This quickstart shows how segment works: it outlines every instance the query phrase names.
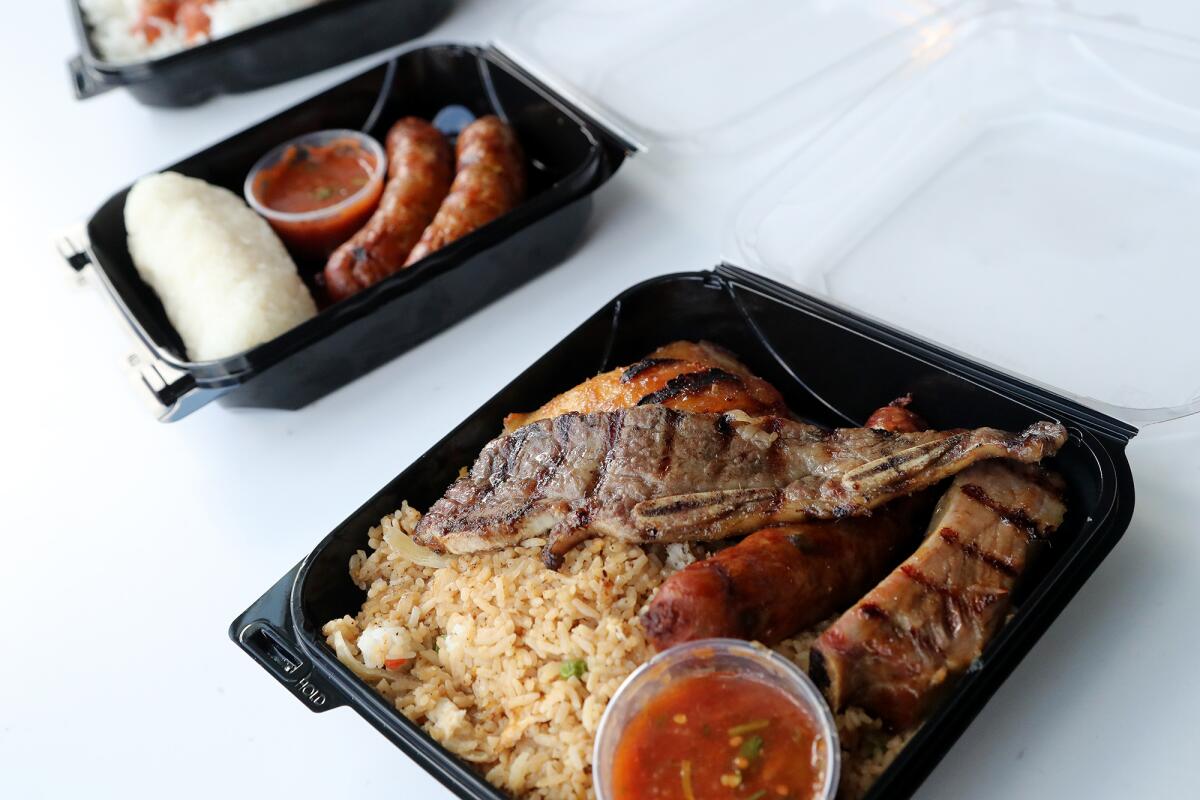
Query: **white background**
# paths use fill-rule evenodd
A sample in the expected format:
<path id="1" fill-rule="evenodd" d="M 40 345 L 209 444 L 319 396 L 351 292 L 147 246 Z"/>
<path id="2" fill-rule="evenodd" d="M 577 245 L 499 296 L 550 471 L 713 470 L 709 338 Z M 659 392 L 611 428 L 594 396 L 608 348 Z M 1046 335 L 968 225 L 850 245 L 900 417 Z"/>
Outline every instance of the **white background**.
<path id="1" fill-rule="evenodd" d="M 236 411 L 214 405 L 175 425 L 154 423 L 121 369 L 126 343 L 95 287 L 81 286 L 51 254 L 51 231 L 83 218 L 116 189 L 358 70 L 379 56 L 276 88 L 183 111 L 146 110 L 120 90 L 81 104 L 72 99 L 64 63 L 76 48 L 63 2 L 24 3 L 3 25 L 0 218 L 4 234 L 0 464 L 0 604 L 6 623 L 0 655 L 0 797 L 250 796 L 443 798 L 449 795 L 348 708 L 314 716 L 226 639 L 227 624 L 347 514 L 605 300 L 645 276 L 714 265 L 736 182 L 702 181 L 706 163 L 636 159 L 600 190 L 586 240 L 569 262 L 433 340 L 300 412 Z M 1199 598 L 1200 420 L 1184 420 L 1147 431 L 1128 447 L 1138 490 L 1136 517 L 1123 540 L 927 781 L 919 798 L 1085 797 L 1200 797 L 1196 614 Z M 483 41 L 504 28 L 510 10 L 491 3 L 463 3 L 432 38 Z M 1156 25 L 1177 26 L 1186 0 L 1153 11 Z"/>

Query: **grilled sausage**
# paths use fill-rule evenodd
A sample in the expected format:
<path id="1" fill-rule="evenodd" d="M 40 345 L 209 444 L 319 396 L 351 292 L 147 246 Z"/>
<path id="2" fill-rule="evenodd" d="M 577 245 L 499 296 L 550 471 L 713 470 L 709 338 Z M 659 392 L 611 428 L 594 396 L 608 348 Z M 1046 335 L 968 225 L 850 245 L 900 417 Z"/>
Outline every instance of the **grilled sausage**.
<path id="1" fill-rule="evenodd" d="M 835 522 L 809 522 L 763 529 L 705 560 L 693 564 L 666 579 L 641 619 L 651 641 L 659 650 L 684 642 L 713 637 L 740 638 L 774 644 L 848 606 L 899 561 L 933 502 L 928 492 L 893 502 L 869 517 L 853 517 Z M 907 427 L 920 418 L 906 409 L 906 402 L 885 407 L 870 415 L 875 427 L 896 432 L 926 429 Z"/>
<path id="2" fill-rule="evenodd" d="M 495 116 L 485 116 L 476 120 L 462 130 L 458 137 L 456 174 L 449 194 L 407 258 L 404 266 L 409 266 L 511 210 L 523 199 L 526 187 L 524 156 L 514 133 L 508 125 Z"/>
<path id="3" fill-rule="evenodd" d="M 911 395 L 907 394 L 878 409 L 867 419 L 865 427 L 881 429 L 897 433 L 908 433 L 924 431 L 930 429 L 927 424 L 919 415 L 908 409 L 912 399 Z"/>
<path id="4" fill-rule="evenodd" d="M 333 301 L 342 300 L 388 277 L 403 267 L 406 258 L 434 217 L 451 184 L 453 157 L 449 143 L 440 131 L 424 120 L 408 116 L 393 125 L 387 137 L 389 175 L 379 206 L 366 225 L 332 254 L 324 270 L 326 288 Z"/>

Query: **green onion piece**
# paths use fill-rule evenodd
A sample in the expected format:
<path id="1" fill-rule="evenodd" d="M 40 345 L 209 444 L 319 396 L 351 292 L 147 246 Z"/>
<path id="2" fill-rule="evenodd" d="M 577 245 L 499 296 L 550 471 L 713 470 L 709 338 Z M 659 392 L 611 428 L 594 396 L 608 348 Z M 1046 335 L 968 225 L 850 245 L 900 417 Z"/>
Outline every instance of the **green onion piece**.
<path id="1" fill-rule="evenodd" d="M 561 663 L 559 673 L 561 679 L 568 679 L 572 677 L 581 678 L 587 671 L 587 662 L 583 659 L 569 659 Z"/>
<path id="2" fill-rule="evenodd" d="M 745 798 L 745 800 L 759 800 L 767 793 L 765 789 L 761 789 L 752 794 Z"/>
<path id="3" fill-rule="evenodd" d="M 764 729 L 769 726 L 770 722 L 768 719 L 761 719 L 745 723 L 737 726 L 731 727 L 728 731 L 728 736 L 733 737 L 743 735 Z"/>
<path id="4" fill-rule="evenodd" d="M 688 760 L 681 761 L 680 774 L 683 795 L 686 800 L 695 800 L 695 796 L 692 784 L 692 762 Z"/>
<path id="5" fill-rule="evenodd" d="M 758 757 L 761 753 L 764 742 L 761 736 L 755 735 L 744 740 L 739 750 L 739 754 L 743 757 L 752 760 Z"/>
<path id="6" fill-rule="evenodd" d="M 317 200 L 326 200 L 334 194 L 333 189 L 327 186 L 320 186 L 314 190 L 314 194 Z"/>

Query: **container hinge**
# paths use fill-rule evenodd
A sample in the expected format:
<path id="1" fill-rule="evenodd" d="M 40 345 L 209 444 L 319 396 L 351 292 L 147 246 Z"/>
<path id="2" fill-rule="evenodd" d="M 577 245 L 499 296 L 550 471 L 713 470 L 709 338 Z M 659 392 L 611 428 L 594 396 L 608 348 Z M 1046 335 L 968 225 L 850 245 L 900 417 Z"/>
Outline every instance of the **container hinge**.
<path id="1" fill-rule="evenodd" d="M 602 111 L 598 105 L 588 100 L 581 91 L 560 79 L 549 76 L 543 71 L 537 71 L 528 65 L 533 60 L 525 56 L 517 57 L 518 49 L 510 43 L 494 41 L 487 46 L 487 53 L 495 61 L 558 100 L 566 107 L 602 132 L 629 155 L 644 152 L 647 148 L 642 137 L 638 135 L 628 123 L 616 119 L 614 114 Z"/>
<path id="2" fill-rule="evenodd" d="M 114 88 L 113 84 L 109 82 L 89 67 L 82 55 L 77 55 L 68 61 L 67 65 L 76 99 L 87 99 Z"/>

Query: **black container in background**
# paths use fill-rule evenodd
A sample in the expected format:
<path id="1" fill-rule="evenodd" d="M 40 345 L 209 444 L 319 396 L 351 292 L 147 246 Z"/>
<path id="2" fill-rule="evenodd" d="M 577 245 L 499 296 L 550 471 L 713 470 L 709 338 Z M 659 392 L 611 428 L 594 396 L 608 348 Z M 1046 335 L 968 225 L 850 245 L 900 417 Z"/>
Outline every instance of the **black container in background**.
<path id="1" fill-rule="evenodd" d="M 241 193 L 245 176 L 259 157 L 279 143 L 303 133 L 330 128 L 362 129 L 382 142 L 392 122 L 409 114 L 431 119 L 448 106 L 463 106 L 476 116 L 495 113 L 513 125 L 527 157 L 529 188 L 526 199 L 509 213 L 366 290 L 321 310 L 316 316 L 272 340 L 237 355 L 213 361 L 190 361 L 156 294 L 140 278 L 129 255 L 123 211 L 128 187 L 106 201 L 86 224 L 87 245 L 73 243 L 64 256 L 78 270 L 91 264 L 144 351 L 139 372 L 164 421 L 176 420 L 217 397 L 225 405 L 297 409 L 423 342 L 563 260 L 579 242 L 591 209 L 591 193 L 613 174 L 632 147 L 543 86 L 496 50 L 445 44 L 415 48 L 167 168 Z"/>
<path id="2" fill-rule="evenodd" d="M 910 796 L 1122 536 L 1133 513 L 1134 489 L 1124 447 L 1137 430 L 1067 399 L 755 275 L 722 264 L 715 272 L 683 273 L 650 280 L 629 289 L 593 315 L 352 514 L 230 626 L 230 637 L 284 686 L 316 712 L 349 705 L 461 799 L 500 800 L 504 795 L 438 744 L 338 661 L 319 631 L 324 622 L 360 611 L 365 594 L 351 582 L 348 565 L 354 551 L 368 549 L 367 530 L 407 501 L 418 509 L 428 508 L 501 427 L 505 414 L 536 408 L 556 394 L 600 372 L 637 361 L 654 348 L 676 339 L 706 339 L 732 349 L 753 371 L 778 387 L 796 414 L 826 426 L 861 424 L 874 408 L 909 391 L 933 428 L 994 426 L 1017 431 L 1042 418 L 1066 424 L 1071 438 L 1052 463 L 1067 481 L 1068 515 L 1043 563 L 1027 577 L 1016 599 L 1016 612 L 871 789 L 867 800 Z"/>
<path id="3" fill-rule="evenodd" d="M 169 55 L 128 63 L 108 62 L 97 50 L 91 38 L 91 28 L 77 0 L 69 0 L 81 53 L 68 62 L 77 98 L 85 99 L 122 85 L 140 102 L 147 105 L 177 107 L 195 105 L 220 94 L 244 92 L 301 77 L 403 43 L 432 29 L 448 13 L 452 0 L 330 0 Z"/>

